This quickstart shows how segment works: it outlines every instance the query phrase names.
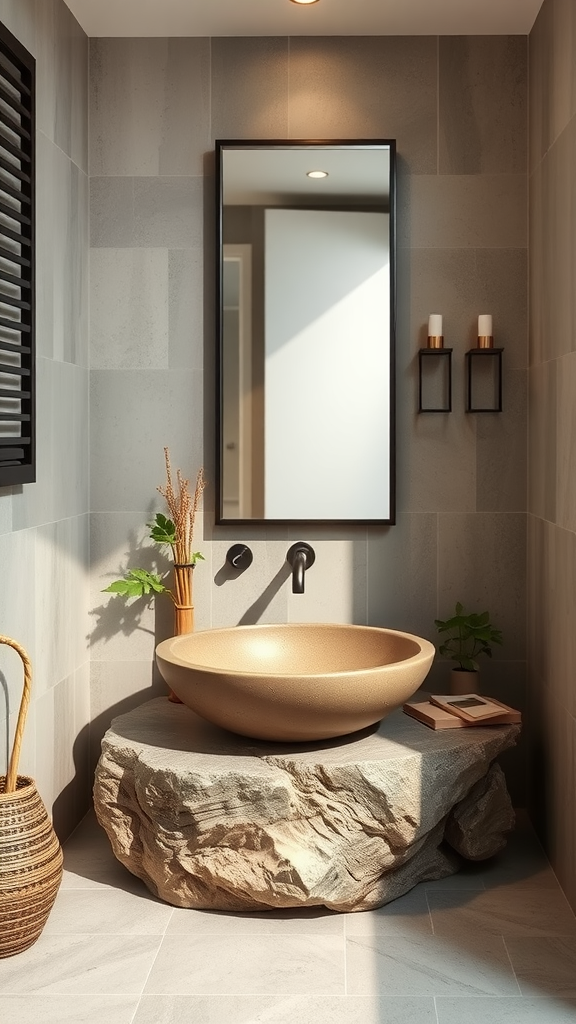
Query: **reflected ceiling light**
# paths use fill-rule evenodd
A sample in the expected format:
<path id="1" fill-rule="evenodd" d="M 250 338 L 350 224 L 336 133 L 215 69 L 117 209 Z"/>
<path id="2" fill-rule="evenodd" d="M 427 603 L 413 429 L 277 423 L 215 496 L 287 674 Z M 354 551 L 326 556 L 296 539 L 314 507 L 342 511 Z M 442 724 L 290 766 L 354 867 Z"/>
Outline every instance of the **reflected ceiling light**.
<path id="1" fill-rule="evenodd" d="M 307 176 L 311 178 L 324 178 L 328 177 L 328 172 L 321 170 L 312 170 L 307 172 Z M 293 1 L 296 2 L 296 0 Z"/>

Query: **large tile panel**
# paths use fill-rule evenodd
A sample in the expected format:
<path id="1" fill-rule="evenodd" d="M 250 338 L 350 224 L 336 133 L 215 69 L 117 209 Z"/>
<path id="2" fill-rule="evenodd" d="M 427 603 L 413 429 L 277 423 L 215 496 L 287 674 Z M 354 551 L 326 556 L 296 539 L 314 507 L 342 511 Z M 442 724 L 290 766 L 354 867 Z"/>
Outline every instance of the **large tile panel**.
<path id="1" fill-rule="evenodd" d="M 38 100 L 38 126 L 78 167 L 87 173 L 88 143 L 88 39 L 66 4 L 59 0 L 37 0 L 36 9 L 37 22 L 38 72 L 37 92 Z"/>
<path id="2" fill-rule="evenodd" d="M 213 139 L 262 138 L 280 139 L 289 137 L 288 106 L 288 62 L 289 42 L 287 38 L 262 37 L 219 37 L 211 39 L 211 132 Z"/>
<path id="3" fill-rule="evenodd" d="M 290 39 L 289 134 L 293 138 L 397 138 L 398 153 L 414 174 L 434 174 L 437 168 L 436 139 L 437 102 L 436 97 L 437 51 L 435 38 L 422 36 L 400 37 L 297 37 Z"/>
<path id="4" fill-rule="evenodd" d="M 546 152 L 576 111 L 576 13 L 572 0 L 545 0 L 529 37 L 530 87 L 529 97 L 530 109 L 530 165 L 533 169 Z"/>
<path id="5" fill-rule="evenodd" d="M 526 176 L 521 174 L 483 175 L 447 174 L 439 175 L 421 174 L 412 176 L 407 197 L 409 206 L 399 202 L 399 238 L 403 244 L 408 231 L 409 244 L 414 247 L 463 248 L 525 248 L 527 243 L 526 197 L 527 193 Z"/>
<path id="6" fill-rule="evenodd" d="M 433 621 L 437 613 L 437 516 L 433 514 L 399 514 L 396 526 L 379 531 L 371 529 L 368 535 L 367 571 L 368 575 L 368 624 L 398 629 L 433 639 L 434 628 Z"/>
<path id="7" fill-rule="evenodd" d="M 168 251 L 164 249 L 114 249 L 96 248 L 91 252 L 90 267 L 91 367 L 107 369 L 123 368 L 134 369 L 167 368 L 169 347 Z"/>
<path id="8" fill-rule="evenodd" d="M 197 175 L 202 173 L 203 155 L 209 144 L 209 39 L 191 38 L 118 38 L 92 39 L 90 43 L 90 172 L 95 175 Z"/>
<path id="9" fill-rule="evenodd" d="M 557 430 L 556 426 L 557 408 L 557 367 L 555 362 L 545 362 L 531 368 L 528 377 L 529 399 L 528 440 L 528 508 L 532 514 L 552 522 L 556 519 L 557 485 Z"/>
<path id="10" fill-rule="evenodd" d="M 156 494 L 156 487 L 164 478 L 163 447 L 170 447 L 173 467 L 180 466 L 185 474 L 193 478 L 203 460 L 202 445 L 202 378 L 194 371 L 142 370 L 95 370 L 92 374 L 91 402 L 92 414 L 92 429 L 91 433 L 92 511 L 145 511 Z"/>
<path id="11" fill-rule="evenodd" d="M 525 173 L 527 152 L 527 42 L 525 36 L 446 36 L 439 39 L 439 170 L 441 174 Z"/>

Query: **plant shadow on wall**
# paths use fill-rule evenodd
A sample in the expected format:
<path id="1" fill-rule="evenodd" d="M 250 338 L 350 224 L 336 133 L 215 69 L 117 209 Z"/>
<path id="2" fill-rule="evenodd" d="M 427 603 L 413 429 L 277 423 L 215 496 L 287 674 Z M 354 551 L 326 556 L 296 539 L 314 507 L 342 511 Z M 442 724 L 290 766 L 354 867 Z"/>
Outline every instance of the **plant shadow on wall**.
<path id="1" fill-rule="evenodd" d="M 121 594 L 92 609 L 89 614 L 95 619 L 94 627 L 87 638 L 92 647 L 102 641 L 107 642 L 119 634 L 128 637 L 139 631 L 155 637 L 156 642 L 171 635 L 171 609 L 169 600 L 157 603 L 154 630 L 143 623 L 143 618 L 154 596 L 154 590 L 150 587 L 147 593 L 143 592 L 140 596 L 135 595 L 127 602 Z M 164 576 L 169 571 L 170 565 L 169 557 L 157 548 L 145 543 L 145 538 L 139 535 L 134 529 L 128 533 L 128 547 L 123 558 L 117 569 L 106 574 L 105 579 L 116 580 L 129 574 L 132 566 L 137 565 L 145 572 L 157 578 Z M 149 503 L 146 513 L 146 520 L 150 522 L 155 514 L 153 501 Z M 167 626 L 169 632 L 163 634 Z"/>
<path id="2" fill-rule="evenodd" d="M 129 535 L 129 548 L 126 565 L 120 569 L 120 577 L 113 580 L 103 591 L 115 595 L 113 600 L 91 612 L 98 615 L 98 622 L 89 640 L 93 645 L 100 639 L 109 639 L 119 631 L 128 636 L 137 629 L 150 633 L 158 641 L 158 615 L 155 631 L 142 627 L 141 622 L 144 611 L 156 595 L 166 595 L 174 609 L 174 627 L 166 635 L 189 633 L 194 630 L 194 616 L 192 574 L 197 562 L 205 558 L 200 552 L 192 550 L 195 522 L 205 485 L 203 469 L 198 470 L 193 495 L 189 490 L 189 482 L 178 468 L 174 485 L 169 450 L 165 447 L 166 484 L 156 488 L 165 500 L 171 518 L 160 512 L 154 513 L 149 505 L 147 520 L 149 538 L 157 548 L 146 548 L 138 544 L 133 530 Z M 171 550 L 173 561 L 172 567 L 166 557 L 162 563 L 160 553 Z M 171 590 L 165 582 L 169 568 L 172 568 L 173 585 Z M 132 553 L 141 554 L 138 567 L 133 566 Z M 124 605 L 125 599 L 134 603 Z M 110 608 L 112 621 L 108 618 Z M 119 606 L 123 609 L 118 616 Z"/>

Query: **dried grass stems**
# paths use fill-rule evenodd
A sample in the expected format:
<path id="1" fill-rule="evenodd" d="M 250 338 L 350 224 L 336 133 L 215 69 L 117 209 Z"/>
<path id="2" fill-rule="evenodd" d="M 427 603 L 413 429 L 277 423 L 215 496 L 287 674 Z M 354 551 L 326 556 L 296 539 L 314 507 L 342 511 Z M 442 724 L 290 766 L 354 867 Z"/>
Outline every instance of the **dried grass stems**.
<path id="1" fill-rule="evenodd" d="M 175 541 L 171 545 L 175 567 L 174 576 L 175 592 L 173 596 L 175 605 L 185 608 L 192 607 L 192 568 L 194 563 L 192 545 L 195 520 L 203 491 L 206 485 L 203 468 L 198 470 L 193 498 L 189 490 L 189 481 L 183 477 L 179 468 L 176 472 L 177 488 L 174 489 L 169 449 L 165 446 L 164 450 L 167 482 L 165 487 L 160 486 L 156 489 L 164 497 L 172 520 L 175 526 Z"/>

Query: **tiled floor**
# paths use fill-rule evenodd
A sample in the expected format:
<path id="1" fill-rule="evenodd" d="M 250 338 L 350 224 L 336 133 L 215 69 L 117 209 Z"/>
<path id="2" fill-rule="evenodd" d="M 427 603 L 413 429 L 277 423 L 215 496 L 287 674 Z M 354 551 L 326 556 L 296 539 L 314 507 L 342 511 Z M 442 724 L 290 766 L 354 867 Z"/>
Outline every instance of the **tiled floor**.
<path id="1" fill-rule="evenodd" d="M 346 915 L 315 911 L 235 915 L 176 909 L 158 901 L 113 859 L 106 836 L 89 815 L 65 847 L 65 881 L 40 941 L 22 955 L 0 961 L 0 1020 L 29 1024 L 231 1024 L 561 1024 L 576 1023 L 576 921 L 528 824 L 521 824 L 502 857 L 439 882 L 423 884 L 380 911 Z"/>

